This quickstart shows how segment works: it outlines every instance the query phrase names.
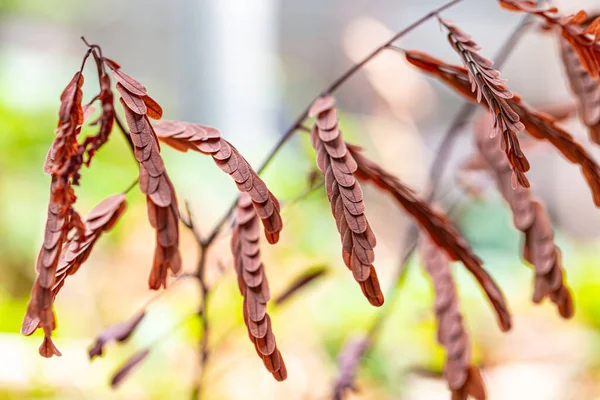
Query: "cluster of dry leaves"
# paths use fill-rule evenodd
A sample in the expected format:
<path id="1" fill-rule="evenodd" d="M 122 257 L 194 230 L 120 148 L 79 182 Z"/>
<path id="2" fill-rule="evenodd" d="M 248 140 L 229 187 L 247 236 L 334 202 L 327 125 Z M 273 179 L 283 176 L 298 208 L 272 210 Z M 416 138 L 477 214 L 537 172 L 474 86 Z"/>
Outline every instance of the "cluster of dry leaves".
<path id="1" fill-rule="evenodd" d="M 50 198 L 44 239 L 36 265 L 37 276 L 21 331 L 28 336 L 40 327 L 45 332 L 40 354 L 46 357 L 61 354 L 50 338 L 56 326 L 53 303 L 68 276 L 74 274 L 89 256 L 100 236 L 115 225 L 126 209 L 126 193 L 114 194 L 101 202 L 83 220 L 74 208 L 81 167 L 90 166 L 93 156 L 107 141 L 117 120 L 111 79 L 107 71 L 112 71 L 129 131 L 124 132 L 139 166 L 139 187 L 146 196 L 148 219 L 157 234 L 149 280 L 150 289 L 166 288 L 169 274 L 178 274 L 182 268 L 179 244 L 179 210 L 175 188 L 168 175 L 161 154 L 160 142 L 184 152 L 190 150 L 211 156 L 219 168 L 232 177 L 240 193 L 235 210 L 231 250 L 243 303 L 243 315 L 248 334 L 265 366 L 279 382 L 287 378 L 287 369 L 276 342 L 267 308 L 271 295 L 260 251 L 260 225 L 269 244 L 277 244 L 283 227 L 279 201 L 242 155 L 215 127 L 176 121 L 150 122 L 162 118 L 163 111 L 141 83 L 123 72 L 117 63 L 103 56 L 98 45 L 90 45 L 79 70 L 61 94 L 57 133 L 43 168 L 51 177 Z M 316 98 L 305 117 L 315 119 L 310 138 L 341 240 L 342 259 L 372 306 L 383 306 L 384 298 L 374 265 L 376 237 L 369 223 L 360 182 L 372 183 L 377 189 L 392 196 L 401 208 L 413 218 L 422 232 L 419 242 L 424 265 L 434 287 L 439 342 L 447 351 L 445 373 L 453 399 L 486 398 L 481 372 L 472 363 L 469 337 L 462 322 L 456 287 L 451 274 L 451 261 L 460 261 L 479 283 L 496 312 L 500 328 L 505 331 L 511 328 L 511 317 L 503 294 L 466 241 L 445 214 L 418 196 L 398 178 L 365 156 L 361 148 L 345 142 L 338 124 L 336 101 L 329 93 Z M 449 42 L 465 66 L 451 65 L 419 51 L 406 51 L 407 62 L 438 78 L 472 102 L 483 103 L 488 112 L 473 129 L 477 152 L 475 165 L 489 173 L 513 213 L 514 226 L 525 234 L 523 258 L 535 267 L 533 301 L 537 303 L 549 297 L 564 318 L 573 316 L 573 302 L 550 220 L 541 201 L 536 198 L 525 175 L 530 167 L 518 141 L 523 133 L 551 144 L 569 161 L 580 166 L 596 204 L 600 207 L 600 166 L 586 150 L 550 116 L 534 109 L 507 88 L 491 61 L 478 54 L 481 50 L 472 38 L 454 24 L 438 16 L 440 23 L 447 29 Z M 570 85 L 579 102 L 579 113 L 593 141 L 600 144 L 600 19 L 590 22 L 583 11 L 574 16 L 559 16 L 557 8 L 539 8 L 532 1 L 498 0 L 506 9 L 534 14 L 559 33 L 561 52 Z M 90 351 L 90 358 L 101 355 L 107 342 L 127 340 L 146 315 L 143 310 L 128 321 L 109 328 L 99 336 Z M 95 61 L 101 91 L 87 104 L 83 105 L 83 69 L 90 55 Z M 342 388 L 352 387 L 356 363 L 369 345 L 362 340 L 345 359 L 349 367 Z M 149 348 L 135 354 L 112 379 L 115 386 L 149 354 Z M 100 116 L 89 125 L 98 127 L 97 133 L 80 140 L 81 128 L 95 111 L 94 102 L 100 102 Z M 300 287 L 324 273 L 318 271 L 302 279 L 275 302 L 283 301 Z M 335 396 L 343 396 L 341 388 Z"/>
<path id="2" fill-rule="evenodd" d="M 505 86 L 506 80 L 500 79 L 500 73 L 493 68 L 493 62 L 485 58 L 478 53 L 482 49 L 473 41 L 471 37 L 454 24 L 441 18 L 438 18 L 441 24 L 449 31 L 448 38 L 451 45 L 460 56 L 468 72 L 468 77 L 471 84 L 471 91 L 475 93 L 479 103 L 484 98 L 492 116 L 493 136 L 502 135 L 502 145 L 514 173 L 514 188 L 518 184 L 524 187 L 530 187 L 525 174 L 530 168 L 529 162 L 521 150 L 517 134 L 522 133 L 525 128 L 518 115 L 511 107 L 507 100 L 512 99 L 515 95 Z"/>

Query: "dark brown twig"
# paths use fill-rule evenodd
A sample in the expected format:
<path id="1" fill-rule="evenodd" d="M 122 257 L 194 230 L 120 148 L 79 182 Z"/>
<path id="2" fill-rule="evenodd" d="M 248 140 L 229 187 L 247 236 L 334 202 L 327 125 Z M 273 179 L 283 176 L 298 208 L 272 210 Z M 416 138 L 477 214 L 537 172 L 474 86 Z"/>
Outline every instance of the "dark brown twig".
<path id="1" fill-rule="evenodd" d="M 200 371 L 192 393 L 192 399 L 200 399 L 202 392 L 202 386 L 204 382 L 206 367 L 209 357 L 208 341 L 209 337 L 209 322 L 207 316 L 207 302 L 211 288 L 206 283 L 206 257 L 209 245 L 211 244 L 199 243 L 200 249 L 199 259 L 195 275 L 200 286 L 200 304 L 197 315 L 201 322 L 202 330 L 202 335 L 200 339 L 199 358 L 199 363 Z"/>
<path id="2" fill-rule="evenodd" d="M 124 125 L 120 118 L 116 113 L 115 116 L 115 121 L 120 130 L 124 136 L 133 154 L 135 147 L 130 136 L 129 131 Z"/>

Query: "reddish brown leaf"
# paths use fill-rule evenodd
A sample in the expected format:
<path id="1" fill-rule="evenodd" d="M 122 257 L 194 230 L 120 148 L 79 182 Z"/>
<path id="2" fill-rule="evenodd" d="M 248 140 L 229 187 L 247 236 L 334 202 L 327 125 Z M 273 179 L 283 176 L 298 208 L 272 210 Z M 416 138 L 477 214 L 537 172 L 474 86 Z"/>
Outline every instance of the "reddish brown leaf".
<path id="1" fill-rule="evenodd" d="M 451 400 L 468 400 L 470 397 L 476 400 L 486 400 L 487 397 L 485 389 L 485 385 L 479 369 L 471 365 L 468 369 L 468 373 L 467 380 L 464 386 L 457 390 L 453 390 Z"/>
<path id="2" fill-rule="evenodd" d="M 135 369 L 148 355 L 150 351 L 149 349 L 145 349 L 136 353 L 127 360 L 117 371 L 112 377 L 111 382 L 111 387 L 115 388 L 121 384 Z"/>
<path id="3" fill-rule="evenodd" d="M 591 76 L 583 67 L 576 52 L 565 39 L 560 39 L 560 44 L 561 56 L 572 92 L 575 94 L 579 103 L 579 115 L 582 121 L 590 129 L 590 137 L 595 143 L 600 144 L 600 83 Z"/>
<path id="4" fill-rule="evenodd" d="M 161 106 L 153 99 L 149 96 L 145 96 L 141 98 L 145 104 L 147 108 L 147 113 L 146 113 L 148 117 L 153 119 L 158 120 L 162 118 L 163 111 Z"/>
<path id="5" fill-rule="evenodd" d="M 113 125 L 114 115 L 113 97 L 108 76 L 104 74 L 98 57 L 94 51 L 94 58 L 98 64 L 101 93 L 95 98 L 100 99 L 102 106 L 100 118 L 94 124 L 100 123 L 99 134 L 87 138 L 80 144 L 78 138 L 82 125 L 95 109 L 91 104 L 82 107 L 82 88 L 84 80 L 81 71 L 76 73 L 61 95 L 60 100 L 59 119 L 56 137 L 51 146 L 43 170 L 52 176 L 50 197 L 44 243 L 40 251 L 36 268 L 38 275 L 32 291 L 32 297 L 21 329 L 22 333 L 28 335 L 41 326 L 45 333 L 44 343 L 40 348 L 40 354 L 46 357 L 60 354 L 50 339 L 51 332 L 55 329 L 55 318 L 52 308 L 54 298 L 64 283 L 65 273 L 61 268 L 74 262 L 73 266 L 68 268 L 69 274 L 74 273 L 89 254 L 95 239 L 87 236 L 90 230 L 95 231 L 99 227 L 91 227 L 83 223 L 80 216 L 74 208 L 76 198 L 73 185 L 79 185 L 80 171 L 84 163 L 84 156 L 87 155 L 86 165 L 88 166 L 94 154 L 107 140 Z M 72 240 L 64 244 L 70 235 Z"/>
<path id="6" fill-rule="evenodd" d="M 50 337 L 46 336 L 45 336 L 43 340 L 43 342 L 39 348 L 39 354 L 46 358 L 50 358 L 55 355 L 59 357 L 63 355 L 62 354 L 56 347 Z"/>
<path id="7" fill-rule="evenodd" d="M 345 345 L 340 353 L 338 362 L 339 368 L 339 375 L 336 381 L 333 396 L 333 400 L 343 400 L 347 391 L 356 391 L 355 383 L 356 375 L 360 363 L 371 343 L 367 337 L 362 337 L 350 341 Z"/>
<path id="8" fill-rule="evenodd" d="M 36 265 L 37 277 L 31 292 L 31 297 L 21 330 L 23 334 L 30 335 L 41 325 L 44 331 L 45 339 L 39 351 L 42 356 L 47 357 L 60 354 L 50 339 L 51 333 L 55 328 L 56 322 L 52 307 L 57 270 L 64 243 L 70 234 L 77 239 L 85 236 L 85 228 L 80 216 L 73 207 L 76 200 L 73 185 L 77 185 L 80 177 L 79 171 L 83 163 L 78 137 L 84 118 L 82 103 L 82 94 L 83 76 L 80 70 L 74 76 L 60 96 L 61 104 L 59 111 L 59 119 L 56 137 L 51 146 L 44 167 L 45 172 L 51 174 L 50 197 L 43 245 L 41 246 Z"/>
<path id="9" fill-rule="evenodd" d="M 113 70 L 117 70 L 120 69 L 120 65 L 118 63 L 113 60 L 106 57 L 104 57 L 103 60 L 106 65 Z"/>
<path id="10" fill-rule="evenodd" d="M 483 118 L 478 121 L 475 131 L 476 144 L 480 154 L 485 161 L 488 170 L 496 181 L 498 189 L 511 208 L 515 227 L 525 233 L 524 258 L 533 264 L 536 272 L 535 276 L 533 301 L 538 303 L 547 296 L 557 304 L 559 311 L 563 317 L 570 318 L 573 312 L 573 308 L 571 296 L 563 281 L 563 269 L 560 258 L 560 251 L 554 243 L 554 233 L 549 218 L 539 200 L 534 199 L 531 189 L 521 188 L 514 190 L 511 187 L 510 167 L 498 148 L 498 139 L 489 137 L 486 127 L 489 121 Z"/>
<path id="11" fill-rule="evenodd" d="M 532 1 L 512 0 L 500 0 L 500 5 L 511 11 L 524 12 L 536 15 L 544 19 L 546 23 L 559 29 L 563 38 L 567 40 L 572 48 L 577 52 L 583 68 L 595 79 L 600 79 L 600 19 L 597 19 L 591 23 L 584 29 L 581 24 L 589 23 L 587 13 L 582 10 L 571 18 L 559 15 L 557 7 L 538 7 L 536 3 Z"/>
<path id="12" fill-rule="evenodd" d="M 434 288 L 435 298 L 435 311 L 438 323 L 438 342 L 446 349 L 445 376 L 453 399 L 467 399 L 469 395 L 479 400 L 485 400 L 485 388 L 478 369 L 471 365 L 471 348 L 470 339 L 463 325 L 463 320 L 459 307 L 455 284 L 452 278 L 450 260 L 426 235 L 422 234 L 419 243 L 425 269 L 431 279 Z"/>
<path id="13" fill-rule="evenodd" d="M 378 307 L 383 305 L 384 299 L 373 264 L 376 241 L 365 215 L 365 208 L 362 197 L 362 191 L 354 176 L 357 164 L 343 139 L 342 135 L 339 131 L 334 97 L 326 96 L 316 99 L 310 109 L 309 114 L 316 117 L 316 121 L 311 133 L 311 143 L 317 154 L 317 166 L 325 177 L 326 191 L 342 242 L 342 255 L 344 262 L 353 274 L 354 279 L 359 283 L 363 293 L 371 304 Z M 335 136 L 326 132 L 336 131 Z"/>
<path id="14" fill-rule="evenodd" d="M 87 259 L 94 245 L 102 233 L 112 228 L 126 209 L 125 194 L 117 194 L 107 198 L 92 209 L 86 218 L 85 225 L 85 237 L 75 235 L 63 245 L 60 240 L 56 239 L 56 235 L 64 235 L 61 225 L 53 211 L 53 207 L 49 207 L 49 216 L 46 231 L 46 236 L 43 247 L 44 251 L 38 259 L 38 277 L 33 287 L 31 299 L 20 332 L 25 335 L 30 335 L 38 328 L 43 328 L 45 335 L 45 341 L 40 350 L 41 355 L 48 357 L 58 353 L 52 350 L 55 348 L 50 339 L 51 333 L 55 328 L 56 323 L 53 308 L 54 300 L 62 287 L 67 276 L 74 274 Z M 57 248 L 62 245 L 62 249 Z M 52 250 L 47 249 L 52 246 Z"/>
<path id="15" fill-rule="evenodd" d="M 524 125 L 520 122 L 518 114 L 514 112 L 507 100 L 514 97 L 513 93 L 505 86 L 505 80 L 500 79 L 500 73 L 492 68 L 493 62 L 481 56 L 478 52 L 480 48 L 468 35 L 455 25 L 439 17 L 439 21 L 449 30 L 448 40 L 452 46 L 460 56 L 467 70 L 472 92 L 476 94 L 478 103 L 484 98 L 493 118 L 492 123 L 494 135 L 502 134 L 502 146 L 511 165 L 515 177 L 514 180 L 524 187 L 530 187 L 525 174 L 530 168 L 529 162 L 521 150 L 517 135 L 525 129 Z"/>
<path id="16" fill-rule="evenodd" d="M 115 70 L 114 74 L 119 83 L 117 87 L 121 95 L 120 101 L 124 110 L 134 149 L 134 154 L 140 165 L 140 172 L 139 179 L 141 191 L 146 195 L 149 221 L 156 231 L 156 242 L 153 263 L 148 282 L 150 288 L 156 290 L 167 285 L 167 276 L 169 271 L 174 274 L 178 274 L 181 269 L 181 257 L 179 249 L 179 212 L 176 194 L 172 183 L 167 173 L 161 156 L 158 140 L 148 118 L 160 118 L 162 110 L 158 104 L 148 96 L 143 85 L 119 70 Z"/>
<path id="17" fill-rule="evenodd" d="M 147 96 L 147 91 L 145 87 L 139 82 L 130 76 L 126 74 L 119 69 L 113 71 L 113 74 L 116 80 L 130 93 L 135 96 L 140 97 Z"/>
<path id="18" fill-rule="evenodd" d="M 278 306 L 289 300 L 292 297 L 307 286 L 311 284 L 315 281 L 327 274 L 328 270 L 325 266 L 318 266 L 303 272 L 296 278 L 294 280 L 274 301 L 274 304 L 278 305 Z"/>
<path id="19" fill-rule="evenodd" d="M 274 244 L 278 242 L 283 225 L 280 213 L 279 203 L 275 196 L 271 193 L 266 185 L 236 148 L 227 141 L 221 138 L 220 132 L 214 128 L 197 124 L 173 121 L 161 121 L 153 127 L 160 140 L 178 150 L 183 151 L 191 150 L 211 155 L 218 167 L 233 178 L 239 191 L 243 193 L 248 193 L 255 211 L 261 219 L 264 227 L 264 233 L 269 243 Z"/>
<path id="20" fill-rule="evenodd" d="M 100 77 L 100 85 L 101 91 L 98 97 L 101 103 L 101 116 L 91 124 L 100 126 L 97 134 L 86 138 L 82 145 L 83 149 L 81 151 L 86 153 L 87 155 L 86 165 L 89 167 L 91 161 L 96 152 L 107 142 L 113 127 L 115 118 L 114 99 L 113 93 L 111 87 L 111 83 L 109 75 L 103 73 Z"/>
<path id="21" fill-rule="evenodd" d="M 519 114 L 521 122 L 525 125 L 527 133 L 540 140 L 546 140 L 564 155 L 571 163 L 578 164 L 581 168 L 584 176 L 591 190 L 596 207 L 600 207 L 600 167 L 588 152 L 569 134 L 557 125 L 552 118 L 534 109 L 516 95 L 508 101 L 512 109 Z M 436 76 L 471 101 L 476 101 L 476 97 L 470 92 L 470 85 L 467 71 L 461 67 L 449 65 L 428 55 L 414 51 L 410 51 L 405 54 L 408 61 L 419 68 Z"/>
<path id="22" fill-rule="evenodd" d="M 244 299 L 243 304 L 243 314 L 250 338 L 255 345 L 257 353 L 262 359 L 268 371 L 272 373 L 276 380 L 281 381 L 286 379 L 287 373 L 283 359 L 276 345 L 275 337 L 273 334 L 270 317 L 266 312 L 267 303 L 271 297 L 265 272 L 261 260 L 259 243 L 260 231 L 259 218 L 253 206 L 253 201 L 248 193 L 242 193 L 237 201 L 236 214 L 231 242 L 231 249 L 234 259 L 234 264 L 238 279 L 239 289 Z"/>
<path id="23" fill-rule="evenodd" d="M 128 320 L 109 327 L 105 330 L 97 337 L 95 342 L 89 351 L 89 355 L 90 359 L 103 355 L 104 348 L 106 344 L 112 341 L 122 342 L 127 340 L 141 322 L 145 316 L 145 311 L 142 310 Z"/>
<path id="24" fill-rule="evenodd" d="M 416 221 L 428 234 L 435 244 L 445 251 L 452 261 L 461 261 L 479 282 L 489 298 L 497 313 L 500 326 L 504 330 L 510 329 L 510 316 L 501 291 L 483 268 L 482 262 L 473 252 L 468 243 L 449 221 L 446 216 L 432 209 L 430 205 L 418 198 L 413 190 L 404 185 L 400 180 L 386 171 L 362 154 L 357 146 L 348 145 L 348 149 L 358 164 L 356 175 L 360 180 L 372 182 L 381 189 L 391 194 L 396 200 Z"/>

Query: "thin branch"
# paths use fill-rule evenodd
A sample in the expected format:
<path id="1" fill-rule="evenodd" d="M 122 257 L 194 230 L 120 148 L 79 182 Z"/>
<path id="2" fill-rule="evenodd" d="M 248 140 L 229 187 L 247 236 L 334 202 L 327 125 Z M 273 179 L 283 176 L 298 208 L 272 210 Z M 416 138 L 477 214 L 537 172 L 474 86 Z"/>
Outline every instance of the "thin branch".
<path id="1" fill-rule="evenodd" d="M 202 386 L 204 382 L 206 367 L 209 357 L 208 341 L 209 337 L 209 322 L 207 316 L 207 306 L 210 289 L 205 280 L 206 276 L 206 257 L 209 244 L 202 243 L 200 246 L 200 254 L 196 272 L 196 277 L 198 280 L 200 287 L 201 296 L 199 309 L 197 314 L 201 321 L 202 329 L 202 335 L 200 340 L 199 357 L 199 365 L 200 369 L 198 377 L 192 393 L 192 400 L 198 400 L 201 396 L 202 390 Z"/>
<path id="2" fill-rule="evenodd" d="M 115 121 L 123 134 L 129 145 L 132 152 L 133 155 L 134 153 L 135 147 L 130 136 L 129 130 L 125 127 L 119 116 L 115 113 Z"/>
<path id="3" fill-rule="evenodd" d="M 185 206 L 187 214 L 185 218 L 182 213 L 179 218 L 185 226 L 192 232 L 196 240 L 200 244 L 201 248 L 204 245 L 201 235 L 197 227 L 194 222 L 194 216 L 191 210 L 190 203 L 186 198 L 185 202 Z"/>
<path id="4" fill-rule="evenodd" d="M 127 188 L 123 193 L 127 194 L 139 183 L 139 179 L 137 177 Z"/>

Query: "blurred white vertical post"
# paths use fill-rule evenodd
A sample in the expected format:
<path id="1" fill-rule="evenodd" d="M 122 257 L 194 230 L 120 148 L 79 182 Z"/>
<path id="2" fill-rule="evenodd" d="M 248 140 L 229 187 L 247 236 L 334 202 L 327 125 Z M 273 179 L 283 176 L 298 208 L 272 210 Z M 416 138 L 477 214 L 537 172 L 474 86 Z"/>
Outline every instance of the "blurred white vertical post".
<path id="1" fill-rule="evenodd" d="M 277 33 L 277 0 L 190 0 L 182 12 L 192 11 L 192 15 L 182 15 L 177 19 L 184 24 L 193 21 L 193 26 L 182 26 L 181 31 L 189 34 L 182 41 L 183 51 L 191 62 L 181 69 L 192 81 L 181 80 L 184 103 L 182 107 L 185 119 L 212 125 L 218 128 L 241 149 L 250 150 L 249 158 L 257 161 L 252 144 L 276 131 L 277 78 L 276 67 Z"/>

